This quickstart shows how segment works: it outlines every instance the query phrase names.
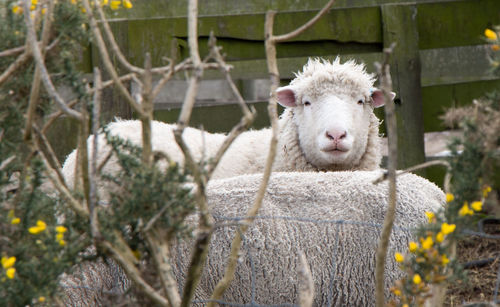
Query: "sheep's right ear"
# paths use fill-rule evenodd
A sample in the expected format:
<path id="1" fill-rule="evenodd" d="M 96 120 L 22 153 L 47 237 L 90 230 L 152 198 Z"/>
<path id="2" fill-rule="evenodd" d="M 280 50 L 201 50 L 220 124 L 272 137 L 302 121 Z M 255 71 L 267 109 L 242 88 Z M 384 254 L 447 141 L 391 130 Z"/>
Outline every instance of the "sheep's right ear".
<path id="1" fill-rule="evenodd" d="M 289 86 L 285 86 L 283 87 L 279 87 L 276 91 L 278 102 L 281 105 L 285 107 L 296 107 L 297 105 L 296 100 L 296 96 L 294 90 Z"/>

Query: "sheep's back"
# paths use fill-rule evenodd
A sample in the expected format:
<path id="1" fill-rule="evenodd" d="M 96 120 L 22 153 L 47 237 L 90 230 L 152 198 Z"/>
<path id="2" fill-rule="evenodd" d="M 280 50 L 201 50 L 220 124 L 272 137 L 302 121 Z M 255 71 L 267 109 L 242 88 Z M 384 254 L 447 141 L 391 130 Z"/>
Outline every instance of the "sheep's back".
<path id="1" fill-rule="evenodd" d="M 374 306 L 374 287 L 375 253 L 387 203 L 387 182 L 374 186 L 372 182 L 381 172 L 359 172 L 308 173 L 273 173 L 259 216 L 244 238 L 240 260 L 234 281 L 224 295 L 223 300 L 228 302 L 270 304 L 297 303 L 297 292 L 298 286 L 297 273 L 298 257 L 301 251 L 305 252 L 315 283 L 315 305 L 356 306 Z M 444 202 L 443 192 L 436 186 L 428 181 L 415 175 L 408 174 L 398 177 L 398 202 L 395 225 L 391 238 L 386 269 L 386 290 L 402 275 L 392 257 L 395 251 L 406 251 L 408 243 L 412 237 L 410 229 L 425 221 L 425 211 L 436 211 Z M 262 175 L 250 175 L 212 181 L 208 188 L 209 204 L 218 223 L 233 224 L 241 219 L 253 203 Z M 220 227 L 214 234 L 208 260 L 201 283 L 202 292 L 211 293 L 217 281 L 221 278 L 236 226 Z M 188 257 L 179 257 L 185 248 L 180 244 L 177 249 L 177 268 L 186 268 Z M 182 285 L 183 273 L 177 272 Z"/>

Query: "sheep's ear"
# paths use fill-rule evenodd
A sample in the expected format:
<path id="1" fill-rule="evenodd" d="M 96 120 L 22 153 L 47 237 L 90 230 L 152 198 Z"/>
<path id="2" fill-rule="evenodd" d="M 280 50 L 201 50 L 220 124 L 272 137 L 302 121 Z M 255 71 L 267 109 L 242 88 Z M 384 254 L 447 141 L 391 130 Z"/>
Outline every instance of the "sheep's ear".
<path id="1" fill-rule="evenodd" d="M 289 86 L 285 86 L 283 87 L 279 87 L 276 91 L 278 102 L 281 105 L 285 107 L 296 107 L 297 105 L 296 100 L 296 96 L 294 90 Z"/>
<path id="2" fill-rule="evenodd" d="M 385 103 L 385 99 L 382 90 L 375 88 L 374 87 L 371 91 L 372 105 L 376 108 L 383 106 Z M 393 100 L 395 98 L 396 94 L 397 93 L 391 92 L 391 100 Z"/>

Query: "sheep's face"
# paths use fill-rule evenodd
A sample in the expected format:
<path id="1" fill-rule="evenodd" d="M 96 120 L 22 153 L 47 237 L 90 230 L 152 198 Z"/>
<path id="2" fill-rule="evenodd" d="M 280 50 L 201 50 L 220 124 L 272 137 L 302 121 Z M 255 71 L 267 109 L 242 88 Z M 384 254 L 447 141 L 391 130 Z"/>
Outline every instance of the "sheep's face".
<path id="1" fill-rule="evenodd" d="M 357 165 L 366 150 L 373 108 L 383 105 L 383 96 L 380 90 L 367 88 L 363 91 L 328 90 L 318 93 L 301 88 L 300 95 L 293 85 L 277 89 L 277 94 L 280 105 L 293 108 L 294 119 L 301 148 L 307 161 L 317 167 L 327 169 L 333 166 L 352 166 Z"/>

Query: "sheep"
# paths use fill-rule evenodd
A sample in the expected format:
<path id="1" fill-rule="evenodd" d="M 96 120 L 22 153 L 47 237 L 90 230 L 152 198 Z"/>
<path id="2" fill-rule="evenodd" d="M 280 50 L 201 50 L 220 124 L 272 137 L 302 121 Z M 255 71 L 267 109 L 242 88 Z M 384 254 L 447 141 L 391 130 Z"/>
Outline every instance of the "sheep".
<path id="1" fill-rule="evenodd" d="M 259 214 L 244 236 L 242 249 L 234 280 L 224 294 L 221 301 L 238 304 L 298 304 L 298 261 L 301 251 L 306 255 L 315 285 L 314 306 L 374 306 L 374 283 L 375 253 L 388 199 L 387 182 L 375 185 L 371 182 L 382 175 L 381 171 L 343 171 L 339 172 L 285 172 L 273 173 Z M 261 180 L 260 173 L 210 181 L 207 188 L 208 201 L 211 213 L 219 225 L 213 234 L 209 253 L 193 305 L 202 306 L 210 296 L 216 283 L 222 278 L 232 239 L 237 227 L 234 222 L 241 221 L 252 203 Z M 444 193 L 434 184 L 412 173 L 397 177 L 398 201 L 395 223 L 391 238 L 386 265 L 385 286 L 387 299 L 390 286 L 403 275 L 392 256 L 396 252 L 406 252 L 409 241 L 414 239 L 411 229 L 426 221 L 425 211 L 436 212 L 445 202 Z M 72 297 L 71 305 L 78 305 L 92 295 L 99 296 L 99 293 L 90 293 L 89 287 L 94 289 L 111 288 L 118 279 L 123 285 L 123 273 L 115 269 L 110 275 L 106 270 L 102 270 L 100 283 L 86 284 L 84 278 L 79 285 L 73 282 L 66 293 Z M 190 258 L 192 238 L 174 242 L 171 251 L 175 274 L 182 289 Z M 186 219 L 188 224 L 197 225 L 197 214 Z"/>
<path id="2" fill-rule="evenodd" d="M 366 72 L 364 64 L 357 64 L 352 60 L 341 64 L 338 58 L 332 62 L 318 59 L 310 59 L 288 86 L 278 88 L 277 93 L 278 102 L 286 108 L 279 121 L 278 152 L 273 166 L 273 171 L 329 171 L 352 170 L 373 170 L 379 167 L 382 155 L 378 128 L 379 122 L 372 109 L 384 105 L 384 99 L 381 91 L 373 87 L 374 76 Z M 263 172 L 272 133 L 270 128 L 248 131 L 240 135 L 225 153 L 213 175 L 213 179 Z M 194 128 L 186 128 L 183 137 L 197 161 L 214 157 L 218 149 L 225 139 L 225 135 L 206 133 Z M 173 136 L 175 125 L 153 121 L 152 126 L 152 149 L 163 152 L 182 165 L 184 157 Z M 142 138 L 140 120 L 124 120 L 109 124 L 108 129 L 112 135 L 118 135 L 140 146 Z M 75 150 L 67 158 L 63 166 L 63 173 L 69 185 L 73 185 L 76 156 Z M 102 135 L 98 154 L 100 162 L 106 155 L 104 148 L 105 140 Z M 106 171 L 117 172 L 117 161 L 110 161 L 106 167 Z M 92 136 L 87 143 L 92 145 Z"/>

